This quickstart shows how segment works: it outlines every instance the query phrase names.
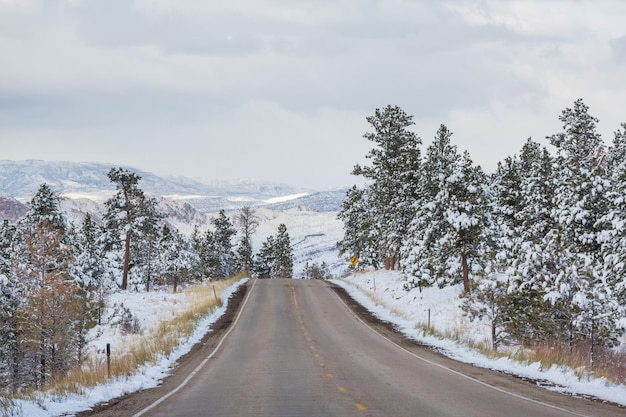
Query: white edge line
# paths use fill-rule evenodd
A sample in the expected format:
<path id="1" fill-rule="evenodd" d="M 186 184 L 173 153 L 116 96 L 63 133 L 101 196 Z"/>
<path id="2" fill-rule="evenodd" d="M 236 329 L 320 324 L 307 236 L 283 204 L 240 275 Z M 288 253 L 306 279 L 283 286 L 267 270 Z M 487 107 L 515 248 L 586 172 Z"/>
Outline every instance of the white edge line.
<path id="1" fill-rule="evenodd" d="M 350 313 L 362 324 L 377 335 L 399 349 L 420 360 L 431 365 L 444 369 L 456 375 L 467 379 L 501 393 L 542 406 L 580 417 L 590 417 L 590 416 L 565 409 L 561 407 L 536 400 L 529 397 L 506 390 L 479 380 L 475 378 L 452 369 L 446 366 L 427 359 L 399 345 L 373 328 L 359 317 L 344 301 L 335 291 L 330 289 Z M 348 292 L 344 287 L 344 291 Z"/>
<path id="2" fill-rule="evenodd" d="M 133 417 L 139 417 L 161 404 L 161 403 L 184 387 L 206 364 L 218 351 L 226 339 L 235 327 L 238 322 L 247 303 L 251 293 L 256 283 L 255 279 L 250 289 L 247 293 L 246 297 L 235 319 L 228 330 L 221 339 L 218 344 L 210 354 L 191 372 L 183 382 L 174 389 L 163 396 L 148 406 L 132 416 Z"/>

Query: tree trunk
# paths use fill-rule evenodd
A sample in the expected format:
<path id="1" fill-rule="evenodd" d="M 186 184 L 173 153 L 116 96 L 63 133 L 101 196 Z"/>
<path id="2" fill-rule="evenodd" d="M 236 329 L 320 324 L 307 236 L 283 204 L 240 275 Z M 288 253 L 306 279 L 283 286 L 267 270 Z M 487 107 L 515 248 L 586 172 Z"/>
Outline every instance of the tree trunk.
<path id="1" fill-rule="evenodd" d="M 469 278 L 469 271 L 467 259 L 467 254 L 463 253 L 461 255 L 462 267 L 463 283 L 464 291 L 467 295 L 471 292 Z"/>
<path id="2" fill-rule="evenodd" d="M 123 269 L 123 276 L 121 288 L 123 290 L 127 290 L 128 281 L 128 277 L 130 258 L 130 247 L 131 235 L 130 231 L 126 233 L 125 246 L 125 251 Z"/>

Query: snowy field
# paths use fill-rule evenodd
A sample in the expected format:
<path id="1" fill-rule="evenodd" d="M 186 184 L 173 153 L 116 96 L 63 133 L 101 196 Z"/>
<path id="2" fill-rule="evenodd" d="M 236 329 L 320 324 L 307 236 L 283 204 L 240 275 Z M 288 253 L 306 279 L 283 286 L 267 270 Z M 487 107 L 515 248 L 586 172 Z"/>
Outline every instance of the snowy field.
<path id="1" fill-rule="evenodd" d="M 460 361 L 540 381 L 549 389 L 574 395 L 591 396 L 626 406 L 626 385 L 615 385 L 602 378 L 579 379 L 572 369 L 554 366 L 544 370 L 539 363 L 520 363 L 506 358 L 492 359 L 460 343 L 424 334 L 418 324 L 427 325 L 430 309 L 430 323 L 440 334 L 461 332 L 468 339 L 477 342 L 490 341 L 490 325 L 477 321 L 471 322 L 463 316 L 461 308 L 462 301 L 459 296 L 462 292 L 462 286 L 450 287 L 444 289 L 426 288 L 420 292 L 417 288 L 407 291 L 403 289 L 404 280 L 399 272 L 392 271 L 377 271 L 348 276 L 340 280 L 333 281 L 347 290 L 353 298 L 382 319 L 396 325 L 399 330 L 412 339 L 432 346 L 448 356 Z M 626 340 L 621 341 L 626 345 Z"/>

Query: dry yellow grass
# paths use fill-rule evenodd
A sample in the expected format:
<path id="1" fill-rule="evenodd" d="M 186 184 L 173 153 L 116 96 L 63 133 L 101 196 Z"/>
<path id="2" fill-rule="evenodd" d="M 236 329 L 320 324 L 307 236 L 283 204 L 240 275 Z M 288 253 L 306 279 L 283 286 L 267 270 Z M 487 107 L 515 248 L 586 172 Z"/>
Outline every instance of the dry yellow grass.
<path id="1" fill-rule="evenodd" d="M 162 321 L 156 329 L 144 334 L 127 336 L 123 348 L 118 350 L 125 354 L 111 358 L 110 371 L 112 378 L 132 375 L 136 370 L 142 366 L 156 361 L 159 357 L 168 356 L 178 347 L 181 341 L 189 337 L 193 332 L 199 320 L 222 305 L 221 298 L 224 289 L 245 277 L 243 274 L 226 280 L 213 281 L 188 287 L 184 292 L 185 300 L 184 305 L 188 307 L 169 320 Z M 104 383 L 109 377 L 106 359 L 98 358 L 89 358 L 81 366 L 64 377 L 53 382 L 47 389 L 53 394 L 76 393 L 82 393 L 85 389 Z"/>

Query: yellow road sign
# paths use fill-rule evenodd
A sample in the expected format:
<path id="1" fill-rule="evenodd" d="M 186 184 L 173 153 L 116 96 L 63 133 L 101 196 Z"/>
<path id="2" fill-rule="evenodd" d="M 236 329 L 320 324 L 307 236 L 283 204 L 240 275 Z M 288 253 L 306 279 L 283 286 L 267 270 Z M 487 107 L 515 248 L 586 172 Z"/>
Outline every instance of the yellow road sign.
<path id="1" fill-rule="evenodd" d="M 353 256 L 353 257 L 350 258 L 349 262 L 354 266 L 356 266 L 357 265 L 359 261 L 358 258 L 357 258 Z"/>

